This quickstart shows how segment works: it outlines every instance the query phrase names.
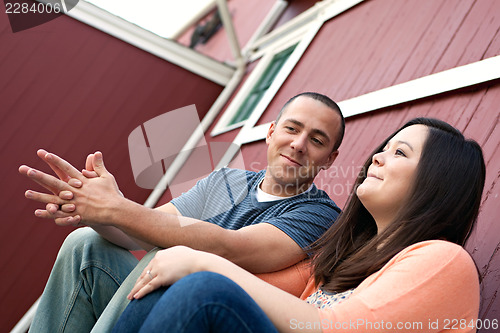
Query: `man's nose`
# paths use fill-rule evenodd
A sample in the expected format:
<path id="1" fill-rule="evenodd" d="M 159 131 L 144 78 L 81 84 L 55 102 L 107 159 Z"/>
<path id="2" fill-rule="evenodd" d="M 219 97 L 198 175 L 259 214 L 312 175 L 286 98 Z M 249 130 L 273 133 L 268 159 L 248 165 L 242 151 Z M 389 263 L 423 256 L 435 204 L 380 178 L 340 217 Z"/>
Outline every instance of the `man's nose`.
<path id="1" fill-rule="evenodd" d="M 292 149 L 296 150 L 297 152 L 304 153 L 307 151 L 307 136 L 305 135 L 299 135 L 294 138 L 290 145 Z"/>

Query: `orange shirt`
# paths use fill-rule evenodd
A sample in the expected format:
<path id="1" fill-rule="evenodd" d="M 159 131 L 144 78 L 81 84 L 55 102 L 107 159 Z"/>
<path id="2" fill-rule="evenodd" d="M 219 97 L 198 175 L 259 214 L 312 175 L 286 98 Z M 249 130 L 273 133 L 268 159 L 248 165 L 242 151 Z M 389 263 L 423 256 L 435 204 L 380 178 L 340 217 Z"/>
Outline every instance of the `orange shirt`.
<path id="1" fill-rule="evenodd" d="M 396 255 L 379 271 L 371 275 L 360 284 L 348 299 L 330 309 L 319 310 L 321 323 L 290 323 L 298 327 L 317 325 L 325 332 L 450 332 L 458 333 L 465 332 L 475 332 L 479 308 L 479 287 L 478 274 L 472 258 L 461 246 L 445 241 L 432 240 L 418 243 L 408 247 Z M 317 290 L 311 276 L 301 298 L 305 299 Z"/>

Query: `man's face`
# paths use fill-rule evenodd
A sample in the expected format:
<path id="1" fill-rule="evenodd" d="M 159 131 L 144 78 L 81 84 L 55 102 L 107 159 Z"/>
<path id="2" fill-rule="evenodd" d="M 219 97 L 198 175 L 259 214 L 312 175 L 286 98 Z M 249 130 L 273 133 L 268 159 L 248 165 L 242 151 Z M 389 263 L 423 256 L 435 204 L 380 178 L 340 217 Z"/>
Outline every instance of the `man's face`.
<path id="1" fill-rule="evenodd" d="M 340 115 L 321 102 L 306 96 L 300 96 L 291 102 L 284 111 L 278 122 L 271 125 L 266 138 L 268 166 L 265 180 L 261 188 L 266 192 L 281 196 L 289 196 L 303 191 L 307 189 L 321 169 L 327 169 L 334 161 L 338 152 L 333 150 L 340 127 Z"/>

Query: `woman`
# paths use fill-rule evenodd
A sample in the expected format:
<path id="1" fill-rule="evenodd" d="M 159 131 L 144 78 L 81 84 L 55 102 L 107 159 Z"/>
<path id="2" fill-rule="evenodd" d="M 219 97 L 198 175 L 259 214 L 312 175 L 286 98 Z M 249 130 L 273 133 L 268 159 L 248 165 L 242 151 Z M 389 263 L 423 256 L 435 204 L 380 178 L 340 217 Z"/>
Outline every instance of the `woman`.
<path id="1" fill-rule="evenodd" d="M 423 332 L 474 332 L 479 309 L 479 284 L 477 271 L 472 259 L 463 248 L 477 218 L 484 183 L 485 167 L 481 149 L 476 142 L 465 139 L 459 131 L 442 121 L 428 118 L 418 118 L 410 121 L 384 141 L 367 161 L 359 175 L 344 211 L 337 221 L 313 247 L 312 275 L 301 300 L 266 283 L 228 261 L 215 255 L 181 247 L 160 251 L 145 269 L 129 296 L 132 301 L 114 328 L 118 332 L 136 331 L 145 332 L 261 332 L 314 331 L 371 332 L 394 331 Z"/>

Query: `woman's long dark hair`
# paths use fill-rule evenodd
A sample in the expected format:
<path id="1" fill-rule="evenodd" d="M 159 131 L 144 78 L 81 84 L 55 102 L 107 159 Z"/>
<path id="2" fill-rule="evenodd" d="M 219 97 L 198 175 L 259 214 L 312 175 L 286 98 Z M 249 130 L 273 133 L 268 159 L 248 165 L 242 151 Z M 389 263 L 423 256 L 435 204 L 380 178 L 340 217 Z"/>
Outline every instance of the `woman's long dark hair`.
<path id="1" fill-rule="evenodd" d="M 324 290 L 340 292 L 356 287 L 366 278 L 383 267 L 389 260 L 406 247 L 421 241 L 440 239 L 449 241 L 463 246 L 470 234 L 478 215 L 485 178 L 485 166 L 481 147 L 474 141 L 465 139 L 461 132 L 445 122 L 430 118 L 417 118 L 408 122 L 384 141 L 371 155 L 381 151 L 390 139 L 405 127 L 418 124 L 427 126 L 429 130 L 415 175 L 415 180 L 406 203 L 399 211 L 393 222 L 381 233 L 377 236 L 377 227 L 373 218 L 360 201 L 355 190 L 366 178 L 366 172 L 373 159 L 369 157 L 358 176 L 344 211 L 333 225 L 312 247 L 314 274 L 317 283 L 323 283 Z"/>

